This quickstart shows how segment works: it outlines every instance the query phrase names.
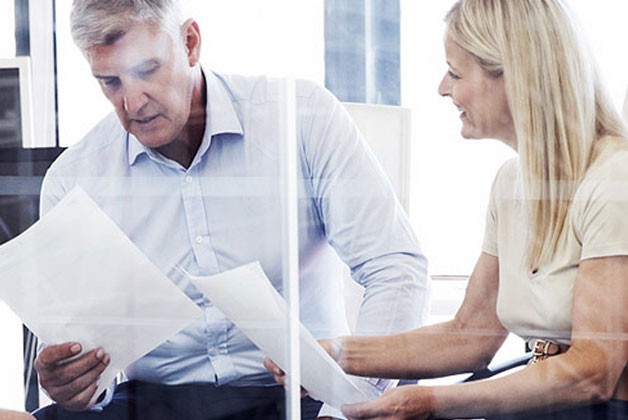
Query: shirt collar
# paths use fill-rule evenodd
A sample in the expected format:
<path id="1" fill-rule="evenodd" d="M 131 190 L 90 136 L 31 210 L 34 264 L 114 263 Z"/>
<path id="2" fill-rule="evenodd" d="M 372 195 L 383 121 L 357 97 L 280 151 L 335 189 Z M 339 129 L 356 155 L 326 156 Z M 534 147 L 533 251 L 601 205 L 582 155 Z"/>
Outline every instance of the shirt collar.
<path id="1" fill-rule="evenodd" d="M 212 71 L 202 71 L 205 77 L 207 102 L 206 106 L 207 124 L 203 139 L 195 160 L 203 156 L 209 148 L 212 138 L 216 135 L 228 133 L 243 135 L 243 129 L 227 84 Z M 155 152 L 141 144 L 133 134 L 127 132 L 127 149 L 129 166 L 133 165 L 141 154 L 146 154 L 150 156 L 155 156 Z"/>

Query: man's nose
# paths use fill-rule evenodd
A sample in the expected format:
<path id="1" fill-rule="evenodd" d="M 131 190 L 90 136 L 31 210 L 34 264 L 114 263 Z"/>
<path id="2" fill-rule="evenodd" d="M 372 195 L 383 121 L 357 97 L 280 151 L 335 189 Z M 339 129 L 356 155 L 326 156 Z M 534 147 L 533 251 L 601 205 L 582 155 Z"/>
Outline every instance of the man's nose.
<path id="1" fill-rule="evenodd" d="M 135 89 L 126 89 L 123 98 L 124 104 L 124 108 L 127 113 L 133 115 L 139 114 L 144 106 L 148 101 L 148 96 L 143 91 Z"/>

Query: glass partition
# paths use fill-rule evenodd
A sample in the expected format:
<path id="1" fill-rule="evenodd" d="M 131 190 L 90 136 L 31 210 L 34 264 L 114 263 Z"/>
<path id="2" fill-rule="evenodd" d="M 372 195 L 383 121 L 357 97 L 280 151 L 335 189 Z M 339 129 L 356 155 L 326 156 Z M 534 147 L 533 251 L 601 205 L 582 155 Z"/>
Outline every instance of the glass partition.
<path id="1" fill-rule="evenodd" d="M 201 63 L 210 98 L 210 112 L 227 109 L 219 121 L 207 120 L 208 135 L 197 159 L 185 165 L 146 150 L 134 139 L 127 150 L 136 159 L 124 174 L 76 164 L 89 191 L 134 244 L 146 255 L 203 310 L 203 318 L 165 344 L 164 349 L 189 350 L 198 369 L 178 377 L 165 366 L 189 363 L 181 359 L 163 359 L 157 350 L 116 380 L 147 379 L 177 382 L 201 382 L 221 386 L 275 385 L 262 366 L 264 352 L 256 350 L 247 335 L 189 279 L 222 273 L 257 261 L 274 289 L 282 296 L 293 317 L 281 318 L 284 323 L 253 322 L 252 331 L 272 332 L 276 342 L 280 340 L 289 381 L 282 408 L 286 420 L 302 415 L 299 385 L 308 374 L 301 361 L 300 323 L 318 339 L 352 333 L 382 333 L 376 317 L 363 302 L 374 300 L 365 255 L 386 242 L 389 226 L 366 216 L 370 208 L 392 212 L 383 202 L 396 199 L 387 188 L 360 183 L 372 168 L 378 180 L 387 177 L 400 204 L 393 211 L 406 214 L 430 263 L 430 276 L 436 283 L 429 314 L 427 302 L 417 300 L 417 320 L 429 323 L 446 319 L 456 311 L 480 246 L 490 185 L 497 168 L 514 153 L 499 144 L 474 144 L 461 140 L 451 103 L 437 96 L 437 86 L 446 69 L 443 51 L 443 16 L 454 1 L 420 2 L 413 0 L 334 0 L 299 2 L 292 0 L 233 0 L 226 2 L 183 0 L 184 13 L 197 19 L 202 37 Z M 70 0 L 0 0 L 0 58 L 28 55 L 32 66 L 34 145 L 43 152 L 0 150 L 0 232 L 5 242 L 37 221 L 38 191 L 45 170 L 64 148 L 75 147 L 89 131 L 107 117 L 110 125 L 100 129 L 124 143 L 130 139 L 118 132 L 112 104 L 106 99 L 85 58 L 72 42 L 69 29 Z M 584 0 L 572 0 L 573 7 L 593 35 L 594 48 L 619 106 L 628 85 L 628 62 L 619 53 L 628 28 L 619 21 L 625 8 L 623 0 L 602 0 L 594 7 Z M 27 348 L 21 343 L 0 350 L 0 361 L 13 360 L 0 368 L 7 379 L 0 384 L 0 407 L 31 409 L 51 402 L 38 392 L 32 370 L 35 343 L 27 333 Z M 0 325 L 12 328 L 0 331 L 11 342 L 23 340 L 20 321 L 9 309 L 0 307 Z M 248 114 L 260 102 L 242 100 L 262 91 L 268 103 L 263 112 Z M 356 136 L 358 130 L 364 138 L 353 149 L 335 139 Z M 317 136 L 327 145 L 319 150 L 303 141 Z M 138 176 L 129 175 L 135 165 L 155 165 Z M 378 237 L 372 241 L 346 232 L 362 230 Z M 268 130 L 255 137 L 249 124 L 255 122 Z M 29 48 L 18 34 L 26 21 Z M 324 118 L 330 118 L 331 134 L 322 134 Z M 341 104 L 312 86 L 325 87 Z M 517 341 L 507 352 L 517 352 L 521 343 Z M 357 126 L 343 124 L 349 116 Z M 354 172 L 336 170 L 342 164 Z M 24 363 L 28 381 L 23 387 Z"/>

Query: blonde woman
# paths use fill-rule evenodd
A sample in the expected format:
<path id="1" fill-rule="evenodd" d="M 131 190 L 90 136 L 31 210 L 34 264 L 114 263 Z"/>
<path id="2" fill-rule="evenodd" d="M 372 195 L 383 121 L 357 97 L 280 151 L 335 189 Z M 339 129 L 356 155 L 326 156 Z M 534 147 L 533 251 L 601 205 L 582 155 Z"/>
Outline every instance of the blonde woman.
<path id="1" fill-rule="evenodd" d="M 28 413 L 23 412 L 19 412 L 11 410 L 4 409 L 0 409 L 0 420 L 35 420 L 35 418 Z"/>
<path id="2" fill-rule="evenodd" d="M 322 343 L 343 368 L 350 374 L 397 378 L 430 378 L 471 371 L 486 366 L 511 330 L 526 340 L 535 350 L 535 356 L 526 368 L 497 379 L 438 387 L 404 386 L 390 390 L 376 401 L 342 408 L 350 419 L 500 418 L 535 419 L 628 419 L 628 281 L 628 141 L 620 118 L 602 90 L 594 65 L 564 4 L 558 0 L 461 0 L 448 12 L 445 48 L 449 69 L 439 87 L 439 94 L 449 97 L 460 112 L 463 138 L 496 138 L 518 151 L 518 158 L 506 163 L 496 176 L 489 205 L 483 250 L 471 275 L 463 304 L 452 321 L 386 337 L 345 337 Z M 281 382 L 284 375 L 268 360 L 267 365 Z"/>

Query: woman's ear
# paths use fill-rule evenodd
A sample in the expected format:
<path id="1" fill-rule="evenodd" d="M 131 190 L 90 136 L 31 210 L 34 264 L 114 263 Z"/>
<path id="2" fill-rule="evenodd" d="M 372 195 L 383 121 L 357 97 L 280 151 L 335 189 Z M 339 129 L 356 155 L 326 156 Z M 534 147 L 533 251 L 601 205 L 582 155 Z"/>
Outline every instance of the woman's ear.
<path id="1" fill-rule="evenodd" d="M 189 66 L 195 66 L 199 62 L 200 58 L 201 40 L 200 29 L 197 22 L 193 19 L 188 19 L 182 26 L 183 39 L 187 56 L 188 56 Z"/>

